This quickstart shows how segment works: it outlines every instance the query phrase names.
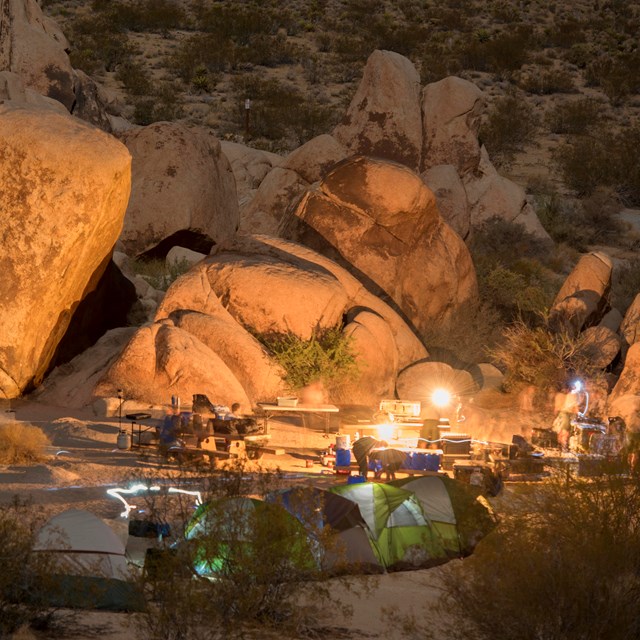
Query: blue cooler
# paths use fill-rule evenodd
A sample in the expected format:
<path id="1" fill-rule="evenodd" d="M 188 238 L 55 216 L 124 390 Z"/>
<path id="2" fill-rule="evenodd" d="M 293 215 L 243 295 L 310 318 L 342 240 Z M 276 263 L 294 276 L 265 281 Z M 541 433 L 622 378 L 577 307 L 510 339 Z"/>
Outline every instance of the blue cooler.
<path id="1" fill-rule="evenodd" d="M 441 462 L 441 453 L 433 453 L 431 454 L 420 454 L 425 456 L 425 465 L 424 469 L 429 471 L 433 471 L 435 472 L 439 471 Z"/>
<path id="2" fill-rule="evenodd" d="M 346 467 L 350 466 L 351 462 L 351 451 L 348 449 L 336 449 L 335 451 L 336 455 L 336 459 L 335 463 L 337 467 Z"/>
<path id="3" fill-rule="evenodd" d="M 355 484 L 362 483 L 366 482 L 366 478 L 364 476 L 360 475 L 349 475 L 347 479 L 347 484 Z"/>

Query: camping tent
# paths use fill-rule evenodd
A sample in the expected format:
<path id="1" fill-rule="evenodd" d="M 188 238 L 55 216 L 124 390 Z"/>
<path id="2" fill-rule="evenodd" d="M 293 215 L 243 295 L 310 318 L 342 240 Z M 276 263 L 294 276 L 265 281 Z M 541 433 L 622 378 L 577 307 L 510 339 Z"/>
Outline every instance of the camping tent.
<path id="1" fill-rule="evenodd" d="M 124 545 L 111 528 L 95 515 L 83 510 L 68 510 L 57 515 L 45 523 L 38 534 L 34 550 L 51 554 L 55 561 L 56 573 L 47 589 L 46 599 L 53 606 L 98 609 L 117 611 L 141 611 L 144 606 L 141 595 L 132 582 L 125 555 Z"/>
<path id="2" fill-rule="evenodd" d="M 359 483 L 333 487 L 329 490 L 357 503 L 370 532 L 373 550 L 381 563 L 386 569 L 396 569 L 423 566 L 442 562 L 446 555 L 441 539 L 433 529 L 424 514 L 419 502 L 411 491 L 381 483 Z"/>
<path id="3" fill-rule="evenodd" d="M 467 485 L 440 474 L 434 474 L 395 480 L 389 484 L 413 492 L 422 506 L 423 512 L 440 536 L 448 554 L 454 556 L 470 554 L 478 540 L 489 532 L 494 527 L 494 521 L 486 507 L 479 502 Z"/>
<path id="4" fill-rule="evenodd" d="M 320 563 L 323 569 L 333 572 L 349 571 L 356 572 L 383 572 L 383 566 L 373 551 L 368 527 L 361 513 L 357 503 L 336 493 L 316 487 L 298 486 L 284 490 L 273 492 L 266 497 L 267 501 L 279 503 L 301 522 L 310 536 L 316 538 L 321 547 L 319 554 Z"/>
<path id="5" fill-rule="evenodd" d="M 307 534 L 302 524 L 281 505 L 245 497 L 228 497 L 200 505 L 185 528 L 185 539 L 197 542 L 194 564 L 196 572 L 206 576 L 214 574 L 232 576 L 234 572 L 267 563 L 282 565 L 292 572 L 309 570 L 316 566 Z"/>

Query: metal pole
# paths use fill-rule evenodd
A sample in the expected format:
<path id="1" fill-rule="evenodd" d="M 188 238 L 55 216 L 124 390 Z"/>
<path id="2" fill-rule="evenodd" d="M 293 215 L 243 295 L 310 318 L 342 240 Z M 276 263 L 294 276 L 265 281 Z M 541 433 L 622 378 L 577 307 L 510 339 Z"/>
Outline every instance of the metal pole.
<path id="1" fill-rule="evenodd" d="M 248 137 L 250 128 L 250 118 L 251 100 L 249 99 L 245 99 L 245 137 Z"/>
<path id="2" fill-rule="evenodd" d="M 117 390 L 119 402 L 119 428 L 121 431 L 122 427 L 122 416 L 123 392 L 122 388 Z"/>

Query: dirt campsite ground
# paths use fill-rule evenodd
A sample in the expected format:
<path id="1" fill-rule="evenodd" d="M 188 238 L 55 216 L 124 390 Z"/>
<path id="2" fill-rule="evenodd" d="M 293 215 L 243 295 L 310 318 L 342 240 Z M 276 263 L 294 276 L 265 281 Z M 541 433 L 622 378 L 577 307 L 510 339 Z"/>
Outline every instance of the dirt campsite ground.
<path id="1" fill-rule="evenodd" d="M 136 541 L 128 535 L 128 523 L 122 516 L 123 504 L 106 493 L 108 489 L 131 482 L 132 478 L 153 475 L 163 464 L 153 448 L 122 450 L 117 447 L 119 418 L 98 418 L 89 414 L 56 407 L 24 402 L 14 404 L 11 411 L 3 411 L 0 421 L 16 420 L 41 427 L 51 442 L 45 462 L 31 466 L 0 466 L 0 501 L 5 503 L 17 496 L 30 500 L 41 516 L 48 517 L 70 508 L 87 510 L 105 520 L 132 550 Z M 460 561 L 431 569 L 374 576 L 357 576 L 349 579 L 349 585 L 335 583 L 334 596 L 354 607 L 351 619 L 337 620 L 335 610 L 327 608 L 325 624 L 342 628 L 346 638 L 410 638 L 414 636 L 396 620 L 425 620 L 433 617 L 429 610 L 440 594 L 440 576 Z M 292 421 L 270 421 L 271 447 L 284 449 L 285 453 L 277 455 L 266 453 L 260 462 L 264 468 L 281 470 L 285 482 L 326 486 L 347 481 L 344 476 L 337 475 L 321 465 L 319 454 L 335 440 L 335 435 L 325 436 L 322 429 L 306 428 Z M 100 628 L 102 640 L 117 640 L 131 637 L 130 615 L 91 612 L 81 615 L 86 630 L 75 637 L 90 637 L 90 630 Z M 130 424 L 123 416 L 122 424 L 128 428 Z"/>

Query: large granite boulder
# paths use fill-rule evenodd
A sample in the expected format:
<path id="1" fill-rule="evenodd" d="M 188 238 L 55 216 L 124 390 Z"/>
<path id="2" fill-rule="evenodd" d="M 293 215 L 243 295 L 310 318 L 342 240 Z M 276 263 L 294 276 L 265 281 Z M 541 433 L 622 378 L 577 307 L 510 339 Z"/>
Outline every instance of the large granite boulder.
<path id="1" fill-rule="evenodd" d="M 122 133 L 120 137 L 132 155 L 132 190 L 121 238 L 124 249 L 130 255 L 143 254 L 163 244 L 164 256 L 174 244 L 184 244 L 186 231 L 203 242 L 218 243 L 227 241 L 237 231 L 239 216 L 233 175 L 228 160 L 221 152 L 219 141 L 208 132 L 190 129 L 182 124 L 161 122 Z M 197 251 L 201 246 L 187 246 Z M 171 244 L 173 236 L 178 240 Z"/>
<path id="2" fill-rule="evenodd" d="M 628 308 L 620 325 L 620 332 L 626 345 L 630 345 L 634 344 L 640 340 L 640 294 L 637 294 L 631 304 Z"/>
<path id="3" fill-rule="evenodd" d="M 624 396 L 640 396 L 640 343 L 634 343 L 629 349 L 627 353 L 624 368 L 620 376 L 611 393 L 610 402 Z"/>
<path id="4" fill-rule="evenodd" d="M 382 301 L 368 293 L 357 280 L 329 260 L 303 247 L 271 237 L 239 237 L 232 248 L 216 251 L 172 284 L 160 306 L 153 326 L 142 328 L 95 388 L 96 396 L 111 396 L 117 388 L 126 389 L 127 397 L 147 401 L 164 401 L 173 394 L 188 397 L 195 393 L 206 393 L 217 401 L 227 403 L 238 401 L 248 406 L 261 400 L 270 400 L 287 391 L 282 370 L 268 355 L 252 333 L 287 333 L 308 339 L 313 329 L 346 324 L 343 330 L 352 338 L 360 369 L 349 379 L 332 388 L 333 399 L 370 403 L 393 391 L 397 369 L 429 354 L 398 315 Z"/>
<path id="5" fill-rule="evenodd" d="M 463 239 L 469 235 L 470 227 L 470 211 L 467 196 L 464 185 L 454 165 L 436 165 L 422 174 L 422 179 L 435 196 L 438 209 L 444 221 L 454 229 Z"/>
<path id="6" fill-rule="evenodd" d="M 234 175 L 239 206 L 241 210 L 250 203 L 264 178 L 274 167 L 279 165 L 282 161 L 281 157 L 273 153 L 251 148 L 241 144 L 227 141 L 221 141 L 221 150 L 229 161 Z"/>
<path id="7" fill-rule="evenodd" d="M 21 103 L 35 107 L 47 108 L 62 114 L 68 113 L 64 106 L 56 100 L 44 96 L 30 88 L 26 87 L 21 77 L 15 73 L 3 70 L 0 74 L 0 101 L 10 101 L 16 103 Z"/>
<path id="8" fill-rule="evenodd" d="M 242 208 L 241 215 L 240 231 L 245 233 L 277 235 L 280 223 L 287 213 L 294 210 L 302 196 L 312 184 L 320 180 L 332 166 L 346 157 L 346 150 L 331 136 L 325 134 L 314 138 L 292 152 L 276 167 L 269 172 L 261 183 L 252 201 Z"/>
<path id="9" fill-rule="evenodd" d="M 17 74 L 30 89 L 61 102 L 69 112 L 75 103 L 75 75 L 68 57 L 69 44 L 62 32 L 55 22 L 44 16 L 36 0 L 4 0 L 0 6 L 0 71 L 9 71 Z"/>
<path id="10" fill-rule="evenodd" d="M 461 176 L 476 170 L 480 161 L 480 148 L 478 137 L 481 116 L 485 108 L 485 102 L 482 91 L 475 84 L 458 77 L 452 76 L 425 86 L 422 92 L 422 114 L 424 137 L 422 171 L 438 165 L 453 165 Z"/>
<path id="11" fill-rule="evenodd" d="M 468 200 L 470 212 L 470 223 L 472 228 L 477 228 L 489 218 L 498 217 L 511 222 L 523 225 L 528 232 L 551 243 L 550 237 L 541 224 L 534 209 L 528 201 L 523 188 L 499 174 L 490 161 L 485 147 L 482 147 L 479 164 L 475 173 L 468 173 L 463 177 L 463 181 Z"/>
<path id="12" fill-rule="evenodd" d="M 620 351 L 622 343 L 622 339 L 614 330 L 602 325 L 587 327 L 581 334 L 581 340 L 578 354 L 590 362 L 595 368 L 604 369 L 612 363 Z"/>
<path id="13" fill-rule="evenodd" d="M 435 326 L 447 326 L 465 306 L 477 298 L 477 285 L 475 272 L 470 255 L 463 241 L 442 219 L 437 209 L 434 195 L 414 172 L 398 164 L 359 156 L 351 158 L 336 166 L 317 188 L 306 194 L 295 212 L 281 228 L 283 234 L 308 246 L 333 259 L 358 276 L 374 294 L 387 296 L 420 334 L 424 335 Z"/>
<path id="14" fill-rule="evenodd" d="M 598 323 L 608 308 L 608 294 L 610 289 L 613 264 L 610 258 L 602 252 L 592 252 L 582 256 L 563 284 L 554 301 L 550 313 L 550 320 L 554 326 L 564 326 L 576 333 L 585 327 Z"/>
<path id="15" fill-rule="evenodd" d="M 0 161 L 3 165 L 3 183 L 0 192 L 0 235 L 3 239 L 0 286 L 0 397 L 14 397 L 41 381 L 80 301 L 92 292 L 110 261 L 111 253 L 120 232 L 130 189 L 130 156 L 125 147 L 112 137 L 74 118 L 43 109 L 5 103 L 0 106 Z"/>
<path id="16" fill-rule="evenodd" d="M 405 57 L 393 52 L 376 50 L 369 57 L 361 81 L 342 122 L 334 129 L 333 136 L 352 153 L 379 157 L 398 162 L 415 170 L 419 170 L 422 145 L 422 130 L 420 104 L 420 77 L 413 64 Z"/>

